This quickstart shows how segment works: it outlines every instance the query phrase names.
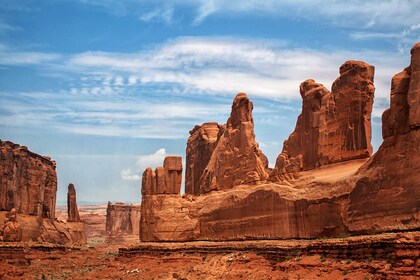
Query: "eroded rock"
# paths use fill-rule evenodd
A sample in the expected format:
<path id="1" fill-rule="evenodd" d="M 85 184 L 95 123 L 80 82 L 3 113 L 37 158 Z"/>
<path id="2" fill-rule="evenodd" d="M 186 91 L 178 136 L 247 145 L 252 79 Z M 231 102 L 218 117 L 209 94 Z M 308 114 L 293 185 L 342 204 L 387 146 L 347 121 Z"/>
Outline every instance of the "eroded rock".
<path id="1" fill-rule="evenodd" d="M 164 162 L 164 166 L 157 167 L 154 172 L 150 167 L 144 171 L 142 181 L 142 195 L 165 194 L 179 194 L 181 186 L 182 178 L 182 157 L 176 156 L 166 156 Z"/>
<path id="2" fill-rule="evenodd" d="M 257 184 L 265 181 L 269 177 L 268 165 L 268 161 L 266 157 L 259 148 L 255 140 L 254 128 L 254 124 L 252 116 L 253 103 L 250 101 L 245 93 L 238 93 L 233 102 L 231 114 L 226 124 L 224 129 L 219 130 L 217 144 L 203 173 L 200 177 L 199 183 L 200 187 L 200 193 L 206 193 L 213 190 L 229 189 L 237 185 L 246 184 Z"/>
<path id="3" fill-rule="evenodd" d="M 67 221 L 70 222 L 81 222 L 81 221 L 77 205 L 76 196 L 76 191 L 74 186 L 71 182 L 68 186 L 67 203 L 68 218 Z"/>
<path id="4" fill-rule="evenodd" d="M 302 112 L 297 121 L 295 129 L 284 144 L 282 153 L 278 157 L 271 178 L 275 181 L 281 179 L 283 174 L 313 169 L 325 165 L 353 159 L 369 157 L 372 151 L 371 142 L 371 125 L 370 121 L 374 94 L 373 78 L 374 74 L 374 67 L 361 61 L 347 61 L 340 68 L 340 77 L 336 79 L 332 86 L 332 92 L 328 91 L 324 86 L 312 80 L 307 80 L 300 85 L 300 93 L 302 97 Z"/>
<path id="5" fill-rule="evenodd" d="M 359 171 L 359 177 L 354 188 L 350 194 L 348 214 L 348 226 L 350 230 L 361 233 L 368 232 L 377 232 L 389 230 L 397 230 L 418 229 L 420 225 L 420 132 L 417 117 L 420 104 L 420 42 L 413 46 L 410 66 L 392 78 L 391 91 L 391 101 L 390 108 L 383 113 L 382 119 L 384 141 L 375 154 Z"/>
<path id="6" fill-rule="evenodd" d="M 0 211 L 9 211 L 14 207 L 19 214 L 35 215 L 39 217 L 55 219 L 55 214 L 57 184 L 56 163 L 50 159 L 29 151 L 27 147 L 18 145 L 8 141 L 0 141 Z"/>
<path id="7" fill-rule="evenodd" d="M 219 138 L 218 135 L 222 126 L 215 122 L 203 123 L 205 124 L 195 126 L 194 129 L 190 131 L 190 136 L 187 141 L 186 158 L 185 193 L 195 195 L 200 194 L 200 179 L 204 172 L 216 147 Z"/>
<path id="8" fill-rule="evenodd" d="M 16 240 L 16 228 L 21 229 L 17 241 L 39 241 L 64 244 L 86 244 L 86 237 L 84 231 L 84 224 L 81 222 L 74 222 L 66 223 L 55 220 L 55 213 L 57 184 L 56 163 L 51 158 L 42 156 L 32 152 L 25 146 L 21 146 L 8 141 L 0 141 L 0 224 L 4 223 L 5 227 L 3 231 L 3 239 L 11 239 Z M 14 207 L 19 221 L 18 225 L 7 217 Z"/>
<path id="9" fill-rule="evenodd" d="M 9 242 L 16 242 L 21 241 L 22 237 L 22 230 L 18 222 L 16 209 L 12 208 L 10 211 L 7 215 L 5 221 L 4 219 L 4 224 L 0 229 L 0 241 Z"/>

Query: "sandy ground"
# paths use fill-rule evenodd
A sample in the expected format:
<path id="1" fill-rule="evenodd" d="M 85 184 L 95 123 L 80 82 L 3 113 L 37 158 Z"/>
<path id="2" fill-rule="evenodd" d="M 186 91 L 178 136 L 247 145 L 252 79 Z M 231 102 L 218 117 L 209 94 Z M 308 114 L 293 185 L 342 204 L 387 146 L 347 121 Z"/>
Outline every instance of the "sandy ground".
<path id="1" fill-rule="evenodd" d="M 381 259 L 367 258 L 362 260 L 342 259 L 326 257 L 322 254 L 296 256 L 275 260 L 265 257 L 252 251 L 236 251 L 228 253 L 186 253 L 181 251 L 169 253 L 162 251 L 160 255 L 146 254 L 139 254 L 128 256 L 118 256 L 118 246 L 107 246 L 102 245 L 93 247 L 68 248 L 62 251 L 53 248 L 49 249 L 26 249 L 25 256 L 0 259 L 0 279 L 335 279 L 420 279 L 420 259 L 398 261 L 394 259 Z M 369 236 L 369 240 L 383 237 L 379 236 Z M 401 234 L 401 243 L 408 237 Z M 159 246 L 175 246 L 170 244 L 161 244 Z M 321 242 L 335 242 L 334 240 Z M 271 241 L 263 241 L 269 244 Z M 420 236 L 417 231 L 416 236 Z M 299 241 L 295 241 L 298 246 Z M 416 254 L 420 252 L 410 252 Z"/>

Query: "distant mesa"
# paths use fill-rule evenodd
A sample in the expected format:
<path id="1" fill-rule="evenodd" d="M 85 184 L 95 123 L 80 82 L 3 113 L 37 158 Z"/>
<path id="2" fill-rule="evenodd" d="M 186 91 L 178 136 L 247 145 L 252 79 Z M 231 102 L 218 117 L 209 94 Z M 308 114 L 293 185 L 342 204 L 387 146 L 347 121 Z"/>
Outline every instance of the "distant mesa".
<path id="1" fill-rule="evenodd" d="M 135 205 L 131 204 L 126 204 L 119 202 L 113 204 L 109 201 L 106 211 L 106 226 L 107 242 L 110 243 L 124 244 L 131 241 L 137 241 L 139 238 L 139 230 L 141 209 L 139 204 Z"/>

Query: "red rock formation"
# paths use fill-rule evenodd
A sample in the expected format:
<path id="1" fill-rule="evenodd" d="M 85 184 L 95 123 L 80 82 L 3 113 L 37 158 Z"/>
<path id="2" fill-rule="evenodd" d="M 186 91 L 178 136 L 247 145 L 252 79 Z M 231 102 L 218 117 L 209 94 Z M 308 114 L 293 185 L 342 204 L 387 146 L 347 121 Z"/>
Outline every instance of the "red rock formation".
<path id="1" fill-rule="evenodd" d="M 8 214 L 6 219 L 4 220 L 4 224 L 0 229 L 0 241 L 10 242 L 14 242 L 21 241 L 22 237 L 21 227 L 20 226 L 17 219 L 17 214 L 15 209 L 13 208 Z"/>
<path id="2" fill-rule="evenodd" d="M 141 188 L 142 195 L 146 195 L 153 194 L 157 193 L 156 188 L 156 174 L 149 166 L 144 172 L 142 178 L 142 190 Z"/>
<path id="3" fill-rule="evenodd" d="M 282 153 L 278 156 L 275 168 L 270 176 L 275 180 L 280 178 L 282 174 L 308 170 L 328 164 L 359 158 L 369 157 L 372 151 L 370 142 L 371 136 L 371 126 L 370 121 L 374 92 L 373 79 L 374 67 L 366 63 L 358 61 L 347 61 L 340 68 L 340 77 L 332 84 L 332 92 L 328 91 L 323 85 L 317 83 L 313 80 L 307 80 L 301 84 L 300 91 L 303 101 L 301 114 L 298 118 L 295 129 L 285 142 Z"/>
<path id="4" fill-rule="evenodd" d="M 200 193 L 200 179 L 210 160 L 212 154 L 215 149 L 218 142 L 218 134 L 222 126 L 215 122 L 203 123 L 205 124 L 195 126 L 193 130 L 190 131 L 190 136 L 187 141 L 186 158 L 185 193 L 196 195 Z"/>
<path id="5" fill-rule="evenodd" d="M 376 153 L 359 171 L 359 177 L 354 188 L 350 194 L 350 199 L 348 213 L 348 226 L 351 231 L 360 232 L 375 232 L 387 230 L 416 229 L 420 228 L 420 123 L 418 117 L 420 102 L 420 42 L 411 49 L 411 61 L 410 66 L 394 76 L 391 85 L 391 101 L 390 108 L 383 113 L 382 119 L 384 141 Z"/>
<path id="6" fill-rule="evenodd" d="M 67 221 L 70 222 L 81 222 L 81 221 L 77 205 L 76 196 L 76 191 L 74 186 L 71 182 L 68 186 L 67 203 L 68 218 Z"/>
<path id="7" fill-rule="evenodd" d="M 84 224 L 79 222 L 69 223 L 65 223 L 55 220 L 55 210 L 57 185 L 56 164 L 49 157 L 45 157 L 29 151 L 26 147 L 18 145 L 8 141 L 0 141 L 0 224 L 5 223 L 8 227 L 3 230 L 3 235 L 6 230 L 6 235 L 13 236 L 14 232 L 11 222 L 7 216 L 9 211 L 15 207 L 21 230 L 21 236 L 18 238 L 22 241 L 40 241 L 65 244 L 86 244 L 86 237 L 84 233 Z"/>
<path id="8" fill-rule="evenodd" d="M 323 165 L 327 163 L 364 156 L 370 149 L 368 142 L 370 131 L 368 127 L 373 89 L 371 82 L 373 68 L 350 62 L 341 68 L 342 75 L 334 84 L 332 93 L 328 93 L 321 85 L 308 81 L 301 85 L 305 104 L 296 131 L 306 131 L 308 135 L 296 133 L 289 138 L 290 144 L 317 138 L 318 144 L 309 147 L 318 147 L 318 161 L 321 167 L 301 172 L 294 180 L 254 185 L 243 185 L 220 192 L 209 192 L 199 196 L 149 195 L 143 197 L 140 239 L 144 241 L 236 240 L 249 239 L 314 238 L 344 234 L 353 234 L 420 229 L 420 125 L 416 120 L 420 96 L 420 77 L 412 74 L 420 72 L 420 42 L 413 47 L 410 67 L 393 77 L 391 93 L 391 106 L 383 115 L 384 142 L 373 157 Z M 330 124 L 335 128 L 330 136 L 332 144 L 325 152 L 322 135 L 329 136 L 320 127 L 322 122 L 316 122 L 316 113 L 332 115 L 343 121 L 348 113 L 347 129 L 340 121 Z M 300 155 L 303 166 L 316 163 L 314 154 L 302 153 L 287 160 L 294 160 Z M 341 99 L 352 90 L 356 91 L 350 102 Z M 225 161 L 232 170 L 243 163 Z M 343 108 L 346 101 L 349 107 L 338 113 L 338 108 Z M 338 96 L 334 99 L 328 99 L 335 91 Z M 322 109 L 324 105 L 335 110 L 330 111 Z M 287 153 L 294 150 L 285 145 Z M 331 156 L 335 148 L 338 156 Z M 313 130 L 318 123 L 318 130 Z"/>
<path id="9" fill-rule="evenodd" d="M 181 185 L 182 181 L 182 157 L 176 156 L 167 156 L 164 160 L 164 169 L 165 187 L 165 191 L 162 193 L 173 194 L 179 194 L 180 192 Z"/>
<path id="10" fill-rule="evenodd" d="M 55 219 L 55 211 L 57 186 L 56 163 L 49 158 L 39 155 L 29 151 L 27 147 L 18 145 L 8 141 L 0 141 L 0 211 L 9 211 L 14 207 L 19 214 L 24 214 L 33 215 L 44 218 Z"/>
<path id="11" fill-rule="evenodd" d="M 203 173 L 200 177 L 199 186 L 200 184 L 200 193 L 205 193 L 214 190 L 229 189 L 236 185 L 245 184 L 256 184 L 266 180 L 268 177 L 268 161 L 265 155 L 259 150 L 258 145 L 255 140 L 254 129 L 254 124 L 252 116 L 253 105 L 245 93 L 238 93 L 233 102 L 231 114 L 227 122 L 225 129 L 220 130 L 219 133 L 217 144 Z"/>
<path id="12" fill-rule="evenodd" d="M 127 204 L 121 203 L 111 204 L 113 203 L 109 202 L 108 203 L 106 218 L 106 229 L 107 235 L 113 237 L 117 236 L 130 235 L 135 235 L 138 239 L 139 231 L 140 217 L 141 209 L 140 205 Z"/>
<path id="13" fill-rule="evenodd" d="M 181 186 L 182 178 L 182 158 L 178 156 L 166 156 L 164 162 L 164 166 L 156 168 L 155 172 L 149 167 L 144 171 L 142 181 L 142 195 L 163 194 L 179 194 Z"/>

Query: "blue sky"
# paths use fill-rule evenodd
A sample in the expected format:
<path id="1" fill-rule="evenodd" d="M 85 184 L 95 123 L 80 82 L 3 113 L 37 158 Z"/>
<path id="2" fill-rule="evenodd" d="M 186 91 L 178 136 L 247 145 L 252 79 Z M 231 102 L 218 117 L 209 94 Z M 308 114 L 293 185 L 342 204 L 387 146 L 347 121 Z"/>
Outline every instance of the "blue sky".
<path id="1" fill-rule="evenodd" d="M 144 168 L 161 164 L 165 155 L 185 155 L 186 141 L 193 126 L 208 121 L 226 122 L 232 100 L 237 92 L 246 92 L 254 103 L 254 115 L 256 136 L 261 148 L 273 165 L 284 141 L 293 129 L 301 106 L 299 84 L 310 77 L 330 88 L 338 73 L 338 67 L 348 59 L 363 60 L 376 66 L 375 84 L 376 88 L 373 116 L 373 145 L 376 150 L 381 142 L 380 116 L 389 103 L 390 78 L 409 64 L 409 50 L 416 41 L 420 41 L 420 0 L 392 1 L 328 1 L 314 0 L 258 1 L 254 0 L 232 1 L 221 0 L 193 1 L 95 0 L 65 1 L 0 0 L 0 138 L 28 146 L 33 151 L 56 159 L 59 181 L 58 200 L 65 201 L 68 182 L 75 183 L 79 201 L 140 201 L 140 178 Z"/>

